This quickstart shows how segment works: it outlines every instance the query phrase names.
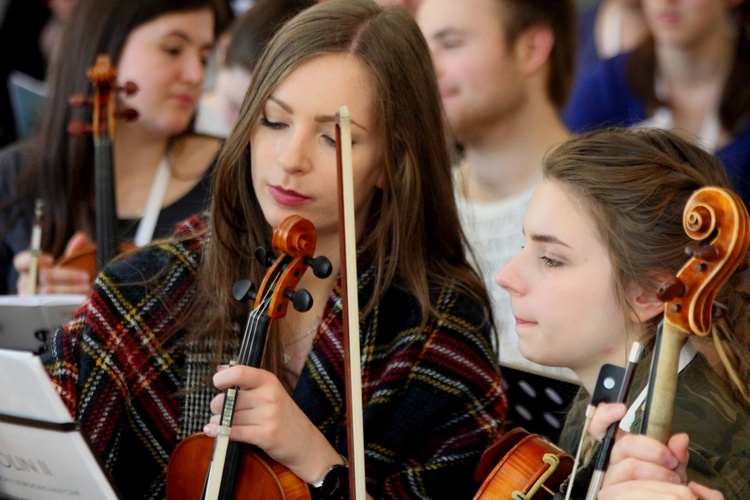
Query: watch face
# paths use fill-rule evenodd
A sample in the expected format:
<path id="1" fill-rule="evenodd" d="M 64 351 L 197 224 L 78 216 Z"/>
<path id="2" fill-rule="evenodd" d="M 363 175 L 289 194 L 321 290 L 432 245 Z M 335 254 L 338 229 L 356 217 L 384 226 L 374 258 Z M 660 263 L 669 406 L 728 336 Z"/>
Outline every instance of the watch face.
<path id="1" fill-rule="evenodd" d="M 349 495 L 348 487 L 349 485 L 349 468 L 343 465 L 335 465 L 329 470 L 324 479 L 320 489 L 322 498 L 340 500 L 348 499 Z"/>

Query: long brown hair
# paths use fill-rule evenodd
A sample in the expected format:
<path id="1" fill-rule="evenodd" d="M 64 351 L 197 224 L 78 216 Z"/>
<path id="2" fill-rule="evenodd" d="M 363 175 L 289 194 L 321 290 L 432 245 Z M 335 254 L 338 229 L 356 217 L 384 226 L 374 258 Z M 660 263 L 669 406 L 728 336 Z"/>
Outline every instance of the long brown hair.
<path id="1" fill-rule="evenodd" d="M 231 289 L 236 280 L 247 277 L 259 284 L 265 270 L 251 255 L 256 246 L 270 244 L 271 228 L 265 220 L 252 186 L 249 137 L 267 99 L 283 79 L 303 63 L 321 54 L 344 53 L 355 55 L 369 68 L 375 109 L 375 127 L 381 134 L 384 187 L 376 196 L 367 221 L 368 227 L 359 243 L 360 255 L 376 264 L 375 292 L 369 304 L 360 304 L 365 315 L 388 287 L 396 286 L 414 294 L 421 305 L 424 317 L 434 311 L 429 296 L 431 289 L 453 283 L 489 311 L 490 304 L 486 289 L 465 258 L 465 239 L 460 227 L 453 194 L 450 160 L 441 117 L 440 101 L 428 48 L 417 25 L 404 10 L 393 7 L 382 8 L 367 0 L 331 0 L 308 9 L 289 21 L 276 35 L 261 58 L 240 112 L 239 120 L 221 152 L 214 178 L 213 198 L 210 217 L 210 240 L 200 271 L 200 288 L 193 305 L 193 324 L 190 329 L 196 336 L 214 335 L 227 341 L 234 325 L 241 322 L 246 310 L 231 297 Z"/>
<path id="2" fill-rule="evenodd" d="M 608 129 L 587 134 L 570 140 L 551 152 L 544 161 L 544 178 L 561 183 L 581 204 L 594 219 L 599 237 L 608 249 L 612 264 L 615 289 L 624 311 L 630 307 L 625 298 L 625 288 L 632 283 L 654 291 L 661 285 L 654 270 L 676 275 L 687 259 L 683 250 L 692 242 L 683 229 L 683 209 L 688 199 L 696 189 L 706 186 L 729 187 L 729 181 L 721 164 L 709 153 L 668 131 L 648 130 Z M 699 350 L 707 354 L 709 360 L 719 360 L 715 350 L 724 351 L 727 357 L 715 366 L 717 372 L 737 396 L 737 400 L 750 407 L 750 306 L 747 272 L 733 276 L 715 299 L 729 307 L 727 318 L 714 321 L 710 339 L 692 337 Z M 652 343 L 657 324 L 662 319 L 660 314 L 651 321 L 646 330 L 648 344 Z"/>

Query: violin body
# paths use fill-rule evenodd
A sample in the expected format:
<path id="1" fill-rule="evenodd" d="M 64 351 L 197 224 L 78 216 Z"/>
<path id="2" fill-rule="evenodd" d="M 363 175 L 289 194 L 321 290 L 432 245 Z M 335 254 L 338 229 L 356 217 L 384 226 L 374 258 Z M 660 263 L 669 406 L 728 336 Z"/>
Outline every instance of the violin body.
<path id="1" fill-rule="evenodd" d="M 484 453 L 474 478 L 483 482 L 474 499 L 490 499 L 539 500 L 552 498 L 573 470 L 574 458 L 536 434 L 531 434 L 523 428 L 515 428 L 506 434 Z M 496 463 L 495 468 L 490 469 Z"/>
<path id="2" fill-rule="evenodd" d="M 286 468 L 259 450 L 248 446 L 242 446 L 238 467 L 243 472 L 235 477 L 235 498 L 253 498 L 273 500 L 310 500 L 311 495 L 306 483 Z M 166 499 L 184 499 L 195 498 L 196 493 L 202 490 L 210 465 L 214 439 L 202 434 L 194 434 L 184 439 L 176 448 L 169 461 L 166 488 Z"/>
<path id="3" fill-rule="evenodd" d="M 96 277 L 98 272 L 97 255 L 97 245 L 93 243 L 89 243 L 88 245 L 73 252 L 69 255 L 63 257 L 57 262 L 57 267 L 71 267 L 82 270 L 88 273 L 91 283 Z M 123 242 L 119 246 L 119 253 L 122 253 L 133 250 L 137 247 L 133 243 Z"/>

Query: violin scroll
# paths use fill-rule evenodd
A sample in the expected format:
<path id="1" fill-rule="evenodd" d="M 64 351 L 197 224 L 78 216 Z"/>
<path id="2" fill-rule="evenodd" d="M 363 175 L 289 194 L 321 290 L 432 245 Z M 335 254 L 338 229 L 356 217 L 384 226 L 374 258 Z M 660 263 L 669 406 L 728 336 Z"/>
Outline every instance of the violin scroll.
<path id="1" fill-rule="evenodd" d="M 705 187 L 694 192 L 685 205 L 683 216 L 683 226 L 687 236 L 699 243 L 690 245 L 685 250 L 690 257 L 677 274 L 660 288 L 657 296 L 665 302 L 663 327 L 657 334 L 648 388 L 646 407 L 643 417 L 642 428 L 647 435 L 665 444 L 670 436 L 680 354 L 689 335 L 707 336 L 711 331 L 713 319 L 725 313 L 725 308 L 714 302 L 718 293 L 734 272 L 744 264 L 750 240 L 748 213 L 743 201 L 731 191 L 715 187 Z"/>
<path id="2" fill-rule="evenodd" d="M 85 123 L 79 120 L 72 121 L 68 126 L 68 133 L 75 138 L 91 132 L 96 140 L 101 136 L 108 136 L 111 140 L 115 134 L 115 119 L 120 118 L 130 122 L 138 117 L 137 111 L 129 108 L 121 110 L 116 110 L 115 99 L 116 94 L 124 92 L 128 96 L 135 94 L 138 90 L 137 84 L 128 82 L 121 86 L 115 84 L 117 72 L 111 64 L 109 56 L 101 53 L 97 58 L 96 62 L 86 73 L 94 88 L 94 96 L 73 95 L 69 99 L 69 104 L 74 107 L 92 106 L 93 115 L 91 123 Z"/>
<path id="3" fill-rule="evenodd" d="M 690 257 L 677 274 L 676 281 L 671 280 L 660 289 L 659 296 L 667 301 L 664 318 L 687 333 L 705 336 L 710 332 L 715 309 L 714 304 L 715 297 L 731 276 L 745 262 L 750 238 L 747 209 L 741 199 L 732 192 L 714 187 L 706 187 L 696 191 L 685 206 L 683 224 L 686 234 L 700 243 L 687 246 L 686 252 Z"/>
<path id="4" fill-rule="evenodd" d="M 274 232 L 272 242 L 274 247 L 285 255 L 274 260 L 256 296 L 255 303 L 256 308 L 260 306 L 266 295 L 266 291 L 273 290 L 268 307 L 268 314 L 272 321 L 285 316 L 290 299 L 297 311 L 307 311 L 312 305 L 312 299 L 307 291 L 303 290 L 293 291 L 310 263 L 317 263 L 316 267 L 323 270 L 327 269 L 327 274 L 315 275 L 320 278 L 329 277 L 332 267 L 329 260 L 324 257 L 313 258 L 317 240 L 317 235 L 313 223 L 297 215 L 292 215 L 283 220 Z M 262 254 L 264 260 L 268 262 L 272 258 L 265 252 L 257 252 Z"/>

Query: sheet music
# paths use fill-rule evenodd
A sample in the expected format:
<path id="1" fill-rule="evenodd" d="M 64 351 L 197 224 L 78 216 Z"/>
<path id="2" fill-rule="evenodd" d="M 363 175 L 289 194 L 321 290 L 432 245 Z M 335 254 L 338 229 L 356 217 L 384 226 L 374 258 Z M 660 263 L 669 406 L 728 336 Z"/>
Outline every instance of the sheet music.
<path id="1" fill-rule="evenodd" d="M 38 353 L 43 352 L 47 333 L 55 328 L 68 322 L 72 317 L 74 312 L 84 301 L 86 295 L 48 295 L 20 296 L 0 296 L 0 348 L 20 350 Z"/>
<path id="2" fill-rule="evenodd" d="M 90 499 L 118 499 L 117 495 L 107 475 L 56 392 L 39 358 L 32 353 L 0 349 L 0 383 L 2 390 L 0 401 L 0 498 L 54 499 L 77 498 Z"/>

